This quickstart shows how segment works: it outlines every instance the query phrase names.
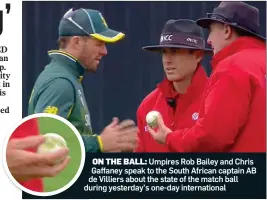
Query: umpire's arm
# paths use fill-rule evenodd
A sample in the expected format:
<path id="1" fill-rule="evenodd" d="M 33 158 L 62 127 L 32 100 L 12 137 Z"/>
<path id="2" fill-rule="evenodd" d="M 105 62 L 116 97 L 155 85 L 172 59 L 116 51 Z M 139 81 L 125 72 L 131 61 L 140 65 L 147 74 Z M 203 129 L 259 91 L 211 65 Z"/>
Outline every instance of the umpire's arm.
<path id="1" fill-rule="evenodd" d="M 71 113 L 73 107 L 75 103 L 75 89 L 71 82 L 68 80 L 64 78 L 57 78 L 50 82 L 41 92 L 38 96 L 37 102 L 36 102 L 34 110 L 34 113 L 46 113 L 55 114 L 60 116 L 66 119 L 68 119 Z M 88 152 L 100 152 L 100 146 L 98 136 L 94 135 L 92 136 L 86 135 L 82 135 L 83 140 L 85 147 L 85 151 Z"/>

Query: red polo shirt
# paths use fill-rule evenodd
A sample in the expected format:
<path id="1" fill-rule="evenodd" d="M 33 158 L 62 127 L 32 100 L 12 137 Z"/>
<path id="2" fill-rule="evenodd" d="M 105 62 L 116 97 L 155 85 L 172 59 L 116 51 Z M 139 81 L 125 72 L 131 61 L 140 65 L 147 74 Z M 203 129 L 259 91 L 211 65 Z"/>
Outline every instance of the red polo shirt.
<path id="1" fill-rule="evenodd" d="M 166 79 L 158 85 L 156 89 L 146 96 L 139 107 L 137 113 L 137 117 L 139 132 L 138 131 L 139 145 L 135 151 L 136 152 L 173 152 L 174 150 L 169 148 L 167 145 L 162 145 L 155 141 L 150 134 L 147 129 L 147 125 L 145 120 L 147 113 L 153 110 L 160 112 L 163 118 L 165 125 L 174 131 L 178 129 L 189 128 L 195 125 L 198 118 L 198 113 L 203 94 L 208 78 L 202 66 L 198 66 L 191 83 L 187 90 L 184 94 L 179 94 L 174 90 L 173 83 Z"/>

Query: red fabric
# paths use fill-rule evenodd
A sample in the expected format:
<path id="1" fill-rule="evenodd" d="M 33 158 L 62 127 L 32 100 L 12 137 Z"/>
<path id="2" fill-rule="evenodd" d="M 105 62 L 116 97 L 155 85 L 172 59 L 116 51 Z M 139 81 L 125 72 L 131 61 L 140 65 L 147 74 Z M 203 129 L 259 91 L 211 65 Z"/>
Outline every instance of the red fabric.
<path id="1" fill-rule="evenodd" d="M 156 142 L 149 133 L 146 128 L 147 124 L 145 119 L 148 112 L 155 110 L 160 112 L 163 118 L 164 122 L 169 128 L 173 130 L 192 127 L 196 122 L 197 117 L 200 104 L 203 93 L 208 79 L 204 70 L 202 66 L 198 66 L 198 68 L 196 71 L 191 84 L 188 88 L 185 94 L 178 94 L 174 89 L 172 83 L 166 79 L 161 83 L 158 86 L 152 93 L 145 97 L 138 109 L 137 114 L 137 118 L 139 131 L 138 134 L 139 140 L 139 144 L 135 152 L 168 152 L 173 151 L 166 146 L 167 145 L 162 145 Z M 174 109 L 167 104 L 166 98 L 171 98 L 176 99 L 176 109 Z"/>
<path id="2" fill-rule="evenodd" d="M 212 61 L 213 72 L 212 74 L 200 108 L 199 119 L 194 127 L 187 129 L 179 129 L 167 135 L 166 143 L 171 150 L 181 152 L 266 152 L 266 50 L 265 43 L 254 38 L 246 37 L 241 37 L 215 55 Z"/>
<path id="3" fill-rule="evenodd" d="M 28 136 L 32 136 L 39 135 L 38 119 L 31 119 L 29 120 L 28 120 L 22 124 L 15 130 L 10 138 L 11 139 L 20 138 L 24 138 Z M 27 181 L 19 183 L 22 185 L 26 188 L 33 191 L 39 192 L 43 192 L 43 180 L 41 179 L 34 179 Z M 36 152 L 36 149 L 27 149 L 27 150 L 32 152 Z"/>

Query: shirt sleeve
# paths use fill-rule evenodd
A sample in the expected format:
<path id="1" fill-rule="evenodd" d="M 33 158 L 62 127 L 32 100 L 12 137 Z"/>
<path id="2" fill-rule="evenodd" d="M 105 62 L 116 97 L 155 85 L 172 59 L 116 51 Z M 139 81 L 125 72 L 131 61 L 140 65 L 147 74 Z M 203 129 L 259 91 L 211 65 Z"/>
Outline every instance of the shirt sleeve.
<path id="1" fill-rule="evenodd" d="M 84 141 L 85 152 L 95 153 L 100 152 L 102 152 L 100 148 L 99 142 L 98 139 L 99 136 L 95 135 L 82 135 L 83 143 Z"/>
<path id="2" fill-rule="evenodd" d="M 211 80 L 202 109 L 203 110 L 195 126 L 188 129 L 177 130 L 168 134 L 166 138 L 166 143 L 172 151 L 179 152 L 220 152 L 224 151 L 233 145 L 241 128 L 242 128 L 246 121 L 248 115 L 251 96 L 250 86 L 250 80 L 247 74 L 243 73 L 239 70 L 233 70 L 230 72 L 222 72 L 215 75 Z"/>
<path id="3" fill-rule="evenodd" d="M 66 79 L 62 78 L 58 78 L 49 83 L 49 85 L 39 94 L 35 109 L 35 113 L 46 113 L 55 114 L 67 119 L 75 102 L 75 91 L 73 86 L 71 82 Z M 97 136 L 95 135 L 92 136 L 82 135 L 83 143 L 84 141 L 85 151 L 88 152 L 99 152 L 101 151 L 98 140 Z"/>
<path id="4" fill-rule="evenodd" d="M 49 83 L 49 85 L 39 94 L 34 111 L 36 113 L 46 113 L 55 114 L 67 119 L 75 102 L 75 92 L 74 88 L 72 84 L 69 80 L 62 78 L 57 78 Z"/>

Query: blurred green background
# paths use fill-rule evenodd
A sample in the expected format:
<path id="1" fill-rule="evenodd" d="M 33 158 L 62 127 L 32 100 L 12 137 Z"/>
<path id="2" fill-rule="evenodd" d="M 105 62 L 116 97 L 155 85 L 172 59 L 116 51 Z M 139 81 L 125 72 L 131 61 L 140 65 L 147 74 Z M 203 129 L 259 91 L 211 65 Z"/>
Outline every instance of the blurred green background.
<path id="1" fill-rule="evenodd" d="M 76 136 L 74 132 L 64 123 L 59 120 L 53 118 L 45 117 L 40 117 L 39 119 L 38 117 L 39 127 L 41 134 L 52 133 L 56 133 L 60 135 L 66 140 L 69 150 L 69 155 L 71 159 L 67 167 L 59 174 L 55 177 L 49 178 L 44 178 L 44 190 L 45 192 L 49 192 L 57 190 L 63 187 L 69 183 L 73 178 L 77 172 L 78 171 L 81 160 L 81 149 L 78 138 Z"/>

